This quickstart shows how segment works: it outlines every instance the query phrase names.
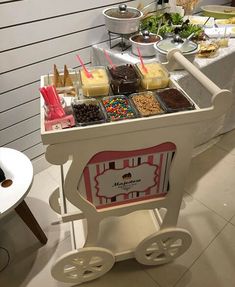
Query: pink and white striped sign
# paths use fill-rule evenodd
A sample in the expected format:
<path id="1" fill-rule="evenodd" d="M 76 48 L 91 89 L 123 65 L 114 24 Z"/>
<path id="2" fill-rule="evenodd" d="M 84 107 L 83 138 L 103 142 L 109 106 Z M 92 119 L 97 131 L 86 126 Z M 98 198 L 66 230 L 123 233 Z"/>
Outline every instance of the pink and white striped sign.
<path id="1" fill-rule="evenodd" d="M 83 177 L 80 183 L 85 191 L 84 195 L 97 209 L 120 205 L 132 202 L 150 199 L 158 197 L 164 197 L 167 193 L 169 189 L 169 176 L 170 166 L 173 159 L 176 148 L 175 144 L 169 142 L 149 148 L 132 151 L 106 151 L 98 153 L 91 158 L 83 172 Z"/>

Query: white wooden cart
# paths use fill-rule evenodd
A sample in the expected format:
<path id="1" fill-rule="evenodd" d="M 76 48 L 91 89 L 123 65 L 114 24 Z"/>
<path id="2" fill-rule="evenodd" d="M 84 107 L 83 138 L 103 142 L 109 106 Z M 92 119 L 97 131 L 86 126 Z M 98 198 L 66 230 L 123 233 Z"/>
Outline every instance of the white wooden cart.
<path id="1" fill-rule="evenodd" d="M 45 132 L 43 123 L 44 115 L 42 110 L 42 122 L 41 127 L 43 144 L 47 145 L 46 158 L 50 163 L 61 166 L 62 188 L 53 192 L 50 198 L 50 205 L 56 212 L 60 214 L 63 222 L 70 222 L 71 226 L 72 250 L 57 260 L 51 270 L 53 277 L 59 281 L 77 284 L 95 279 L 103 275 L 111 269 L 115 262 L 135 258 L 139 263 L 147 265 L 155 265 L 167 263 L 184 253 L 190 246 L 192 239 L 188 231 L 177 227 L 177 221 L 184 191 L 184 181 L 187 175 L 192 154 L 197 126 L 203 124 L 203 121 L 221 116 L 227 109 L 231 103 L 231 93 L 218 87 L 186 59 L 176 49 L 168 54 L 169 66 L 179 63 L 199 81 L 211 93 L 211 107 L 201 109 L 197 106 L 195 110 L 115 122 L 97 125 Z M 63 167 L 69 159 L 71 163 L 66 176 Z M 160 209 L 165 211 L 163 217 Z M 172 86 L 178 85 L 171 81 Z"/>

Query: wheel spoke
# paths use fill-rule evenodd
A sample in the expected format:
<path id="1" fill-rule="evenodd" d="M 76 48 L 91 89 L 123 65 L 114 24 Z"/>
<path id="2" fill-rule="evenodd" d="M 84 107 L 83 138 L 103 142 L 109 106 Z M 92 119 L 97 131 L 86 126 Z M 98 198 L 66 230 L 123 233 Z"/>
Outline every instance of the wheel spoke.
<path id="1" fill-rule="evenodd" d="M 65 277 L 76 278 L 80 275 L 79 274 L 77 270 L 72 270 L 74 271 L 70 270 L 72 271 L 66 273 L 65 275 L 67 276 Z"/>
<path id="2" fill-rule="evenodd" d="M 82 275 L 84 278 L 91 277 L 95 274 L 94 273 L 92 270 L 88 269 L 87 269 L 85 270 L 84 270 Z"/>
<path id="3" fill-rule="evenodd" d="M 95 257 L 91 258 L 91 259 L 89 263 L 89 266 L 95 266 L 102 265 L 104 260 L 102 259 L 104 258 L 98 257 Z"/>
<path id="4" fill-rule="evenodd" d="M 177 243 L 170 245 L 169 248 L 179 248 L 183 245 L 180 243 Z"/>
<path id="5" fill-rule="evenodd" d="M 159 250 L 159 251 L 154 252 L 148 256 L 147 255 L 148 260 L 155 261 L 156 259 L 160 259 L 165 257 L 165 253 L 163 251 Z"/>
<path id="6" fill-rule="evenodd" d="M 159 247 L 158 246 L 154 247 L 150 246 L 150 247 L 146 249 L 146 250 L 147 253 L 151 253 L 157 251 L 159 251 Z"/>
<path id="7" fill-rule="evenodd" d="M 64 271 L 65 274 L 68 274 L 72 272 L 77 270 L 77 268 L 76 267 L 71 265 L 72 266 L 65 266 Z"/>
<path id="8" fill-rule="evenodd" d="M 72 261 L 73 264 L 77 266 L 82 266 L 84 263 L 84 259 L 82 258 L 74 258 Z"/>
<path id="9" fill-rule="evenodd" d="M 166 240 L 164 240 L 164 244 L 166 247 L 170 246 L 175 243 L 178 239 L 176 238 L 169 238 Z"/>
<path id="10" fill-rule="evenodd" d="M 165 246 L 168 247 L 178 247 L 182 245 L 182 240 L 179 238 L 170 238 L 165 242 Z"/>
<path id="11" fill-rule="evenodd" d="M 103 265 L 98 265 L 100 266 L 91 266 L 87 269 L 93 272 L 100 272 L 102 269 Z"/>
<path id="12" fill-rule="evenodd" d="M 91 259 L 91 256 L 82 256 L 84 257 L 80 257 L 73 260 L 73 263 L 77 265 L 78 269 L 79 267 L 80 266 L 84 266 L 82 267 L 87 266 L 88 266 Z"/>
<path id="13" fill-rule="evenodd" d="M 101 267 L 105 264 L 102 262 L 98 263 L 97 261 L 97 263 L 89 264 L 88 268 L 94 268 L 92 267 L 99 268 Z"/>
<path id="14" fill-rule="evenodd" d="M 174 257 L 179 251 L 179 248 L 177 247 L 172 248 L 172 247 L 168 249 L 167 252 L 170 257 Z"/>
<path id="15" fill-rule="evenodd" d="M 147 248 L 145 253 L 148 258 L 151 259 L 149 258 L 153 259 L 157 257 L 161 254 L 165 252 L 164 243 L 163 244 L 162 240 L 158 240 L 156 241 L 152 244 L 151 245 L 149 248 Z"/>
<path id="16" fill-rule="evenodd" d="M 159 251 L 164 252 L 165 248 L 165 245 L 163 241 L 159 239 L 159 240 L 156 241 L 159 248 Z"/>

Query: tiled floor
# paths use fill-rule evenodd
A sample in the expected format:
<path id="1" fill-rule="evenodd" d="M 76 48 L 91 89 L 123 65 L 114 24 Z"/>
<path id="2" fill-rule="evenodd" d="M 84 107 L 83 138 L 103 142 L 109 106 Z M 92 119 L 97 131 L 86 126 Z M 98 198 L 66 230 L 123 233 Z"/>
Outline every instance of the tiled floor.
<path id="1" fill-rule="evenodd" d="M 178 226 L 186 229 L 191 232 L 193 240 L 191 247 L 187 252 L 170 264 L 156 267 L 147 267 L 139 264 L 134 260 L 130 260 L 116 263 L 112 270 L 99 279 L 83 285 L 84 286 L 142 287 L 183 287 L 187 286 L 192 287 L 235 287 L 235 281 L 235 193 L 235 130 L 223 136 L 219 142 L 193 159 L 187 180 L 185 197 L 182 204 Z M 49 238 L 47 245 L 42 247 L 18 217 L 13 213 L 1 220 L 0 227 L 0 245 L 8 249 L 11 256 L 10 264 L 0 275 L 0 286 L 7 287 L 58 287 L 71 285 L 55 281 L 50 274 L 50 268 L 57 258 L 71 249 L 70 236 L 68 224 L 56 224 L 58 217 L 50 208 L 47 202 L 51 192 L 59 183 L 59 171 L 55 165 L 35 176 L 34 184 L 27 199 L 28 204 Z M 0 262 L 5 260 L 4 254 L 0 252 Z"/>

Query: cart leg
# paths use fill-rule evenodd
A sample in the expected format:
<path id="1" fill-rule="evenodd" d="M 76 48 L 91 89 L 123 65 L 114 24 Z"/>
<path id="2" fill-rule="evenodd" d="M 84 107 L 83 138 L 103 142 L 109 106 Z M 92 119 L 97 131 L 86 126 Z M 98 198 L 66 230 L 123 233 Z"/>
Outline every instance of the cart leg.
<path id="1" fill-rule="evenodd" d="M 177 197 L 171 197 L 171 198 L 168 202 L 167 206 L 164 206 L 165 209 L 166 207 L 166 212 L 163 218 L 160 228 L 162 230 L 165 228 L 169 228 L 176 227 L 180 211 L 180 209 L 183 197 L 183 192 L 178 192 L 177 190 L 174 190 L 175 193 L 178 193 Z M 182 188 L 183 190 L 183 187 Z"/>
<path id="2" fill-rule="evenodd" d="M 165 228 L 168 228 L 177 226 L 177 224 L 180 208 L 180 203 L 178 203 L 177 207 L 176 207 L 172 210 L 171 210 L 168 208 L 166 213 L 163 219 L 163 221 L 160 228 L 161 230 Z M 176 206 L 176 203 L 175 204 Z"/>
<path id="3" fill-rule="evenodd" d="M 190 138 L 192 141 L 192 138 L 187 137 L 188 141 L 187 140 L 187 145 L 178 146 L 177 149 L 178 154 L 178 158 L 172 163 L 179 168 L 174 168 L 174 173 L 170 173 L 169 179 L 170 183 L 170 186 L 174 187 L 173 190 L 169 190 L 167 205 L 164 206 L 167 210 L 162 222 L 161 229 L 173 227 L 176 227 L 180 210 L 181 205 L 184 194 L 184 188 L 185 184 L 184 183 L 185 175 L 187 175 L 190 165 L 191 157 L 193 146 L 192 142 L 190 142 Z"/>
<path id="4" fill-rule="evenodd" d="M 93 214 L 93 216 L 87 218 L 87 236 L 85 246 L 87 247 L 94 246 L 96 243 L 98 239 L 99 230 L 100 224 L 100 220 L 94 220 L 95 216 L 97 217 L 98 216 Z"/>

